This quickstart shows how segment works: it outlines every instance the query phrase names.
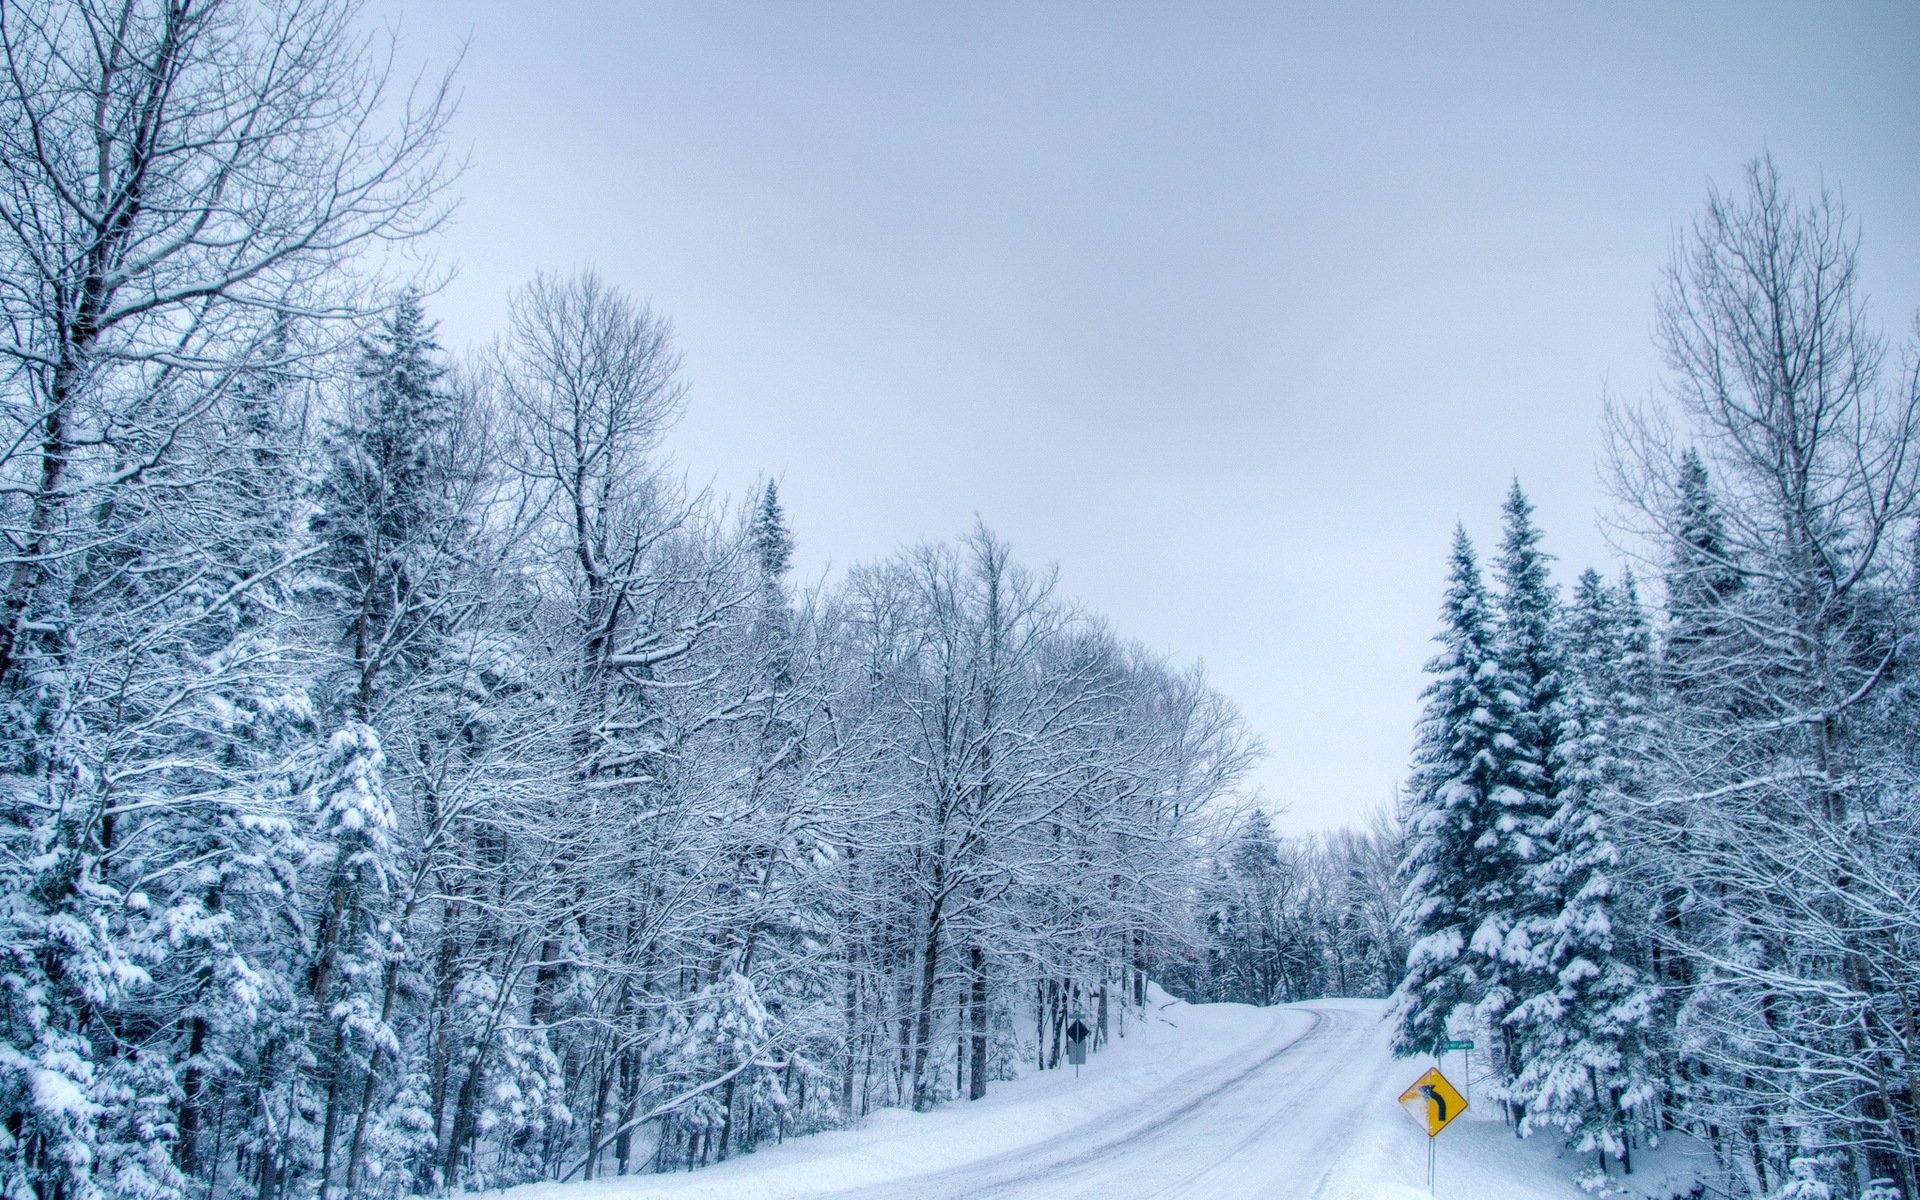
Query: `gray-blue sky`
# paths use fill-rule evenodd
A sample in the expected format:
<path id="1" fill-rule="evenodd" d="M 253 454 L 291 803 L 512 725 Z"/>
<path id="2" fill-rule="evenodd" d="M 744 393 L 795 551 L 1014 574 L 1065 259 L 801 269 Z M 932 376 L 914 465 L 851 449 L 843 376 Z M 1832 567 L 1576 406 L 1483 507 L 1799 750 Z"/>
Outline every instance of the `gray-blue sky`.
<path id="1" fill-rule="evenodd" d="M 439 253 L 461 271 L 434 306 L 450 343 L 484 339 L 503 324 L 505 293 L 537 270 L 591 266 L 675 319 L 694 387 L 672 450 L 691 475 L 737 492 L 762 471 L 780 477 L 809 576 L 984 520 L 1030 561 L 1059 563 L 1065 588 L 1125 632 L 1181 659 L 1202 658 L 1272 751 L 1257 780 L 1296 830 L 1353 820 L 1387 797 L 1405 762 L 1451 524 L 1459 517 L 1489 547 L 1502 491 L 1516 473 L 1532 494 L 1563 568 L 1605 563 L 1595 466 L 1602 390 L 1641 396 L 1658 384 L 1650 331 L 1657 270 L 1711 181 L 1736 185 L 1743 162 L 1768 149 L 1796 187 L 1839 186 L 1865 230 L 1865 279 L 1889 333 L 1905 336 L 1920 293 L 1920 9 L 1910 3 L 1560 6 L 1284 5 L 376 2 L 369 14 L 399 27 L 404 59 L 444 61 L 467 39 L 457 139 L 472 150 L 464 204 Z"/>

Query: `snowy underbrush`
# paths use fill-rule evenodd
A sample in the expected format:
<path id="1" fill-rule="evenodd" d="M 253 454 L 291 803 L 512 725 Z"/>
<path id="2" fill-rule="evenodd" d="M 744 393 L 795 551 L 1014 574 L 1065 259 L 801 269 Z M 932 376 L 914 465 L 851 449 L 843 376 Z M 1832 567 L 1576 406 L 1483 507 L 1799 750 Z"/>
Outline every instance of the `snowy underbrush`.
<path id="1" fill-rule="evenodd" d="M 1611 1200 L 1703 1200 L 1712 1195 L 1706 1181 L 1712 1177 L 1713 1159 L 1708 1147 L 1686 1134 L 1669 1134 L 1660 1147 L 1636 1149 L 1633 1155 L 1634 1173 L 1622 1176 L 1616 1169 L 1603 1174 L 1591 1165 L 1577 1177 L 1580 1186 L 1591 1194 Z"/>

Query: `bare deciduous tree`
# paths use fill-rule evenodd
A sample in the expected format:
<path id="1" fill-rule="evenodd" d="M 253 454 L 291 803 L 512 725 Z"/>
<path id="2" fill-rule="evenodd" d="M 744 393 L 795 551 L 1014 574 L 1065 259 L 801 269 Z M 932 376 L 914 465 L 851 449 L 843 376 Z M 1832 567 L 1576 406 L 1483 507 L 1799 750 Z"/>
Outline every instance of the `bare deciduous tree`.
<path id="1" fill-rule="evenodd" d="M 9 684 L 28 637 L 52 637 L 59 619 L 46 611 L 48 576 L 91 543 L 87 511 L 112 507 L 116 488 L 164 467 L 183 427 L 222 399 L 238 375 L 288 348 L 273 336 L 290 321 L 348 317 L 367 310 L 370 294 L 344 269 L 385 244 L 411 240 L 439 223 L 449 171 L 439 149 L 448 106 L 444 83 L 409 96 L 389 121 L 391 82 L 350 27 L 354 10 L 336 0 L 301 0 L 259 5 L 195 0 L 84 0 L 78 3 L 9 3 L 0 13 L 0 355 L 8 364 L 0 460 L 7 496 L 0 520 L 11 546 L 0 613 L 0 687 Z"/>
<path id="2" fill-rule="evenodd" d="M 1835 195 L 1796 201 L 1769 160 L 1757 161 L 1737 194 L 1714 193 L 1667 274 L 1657 334 L 1672 371 L 1672 400 L 1698 453 L 1690 458 L 1657 413 L 1613 409 L 1617 490 L 1651 544 L 1667 552 L 1670 692 L 1660 744 L 1665 778 L 1644 819 L 1629 824 L 1643 856 L 1671 875 L 1676 917 L 1659 930 L 1699 967 L 1681 1017 L 1700 1030 L 1712 1078 L 1696 1082 L 1708 1118 L 1735 1132 L 1755 1188 L 1776 1186 L 1793 1154 L 1847 1154 L 1856 1179 L 1890 1178 L 1910 1196 L 1920 1189 L 1919 1116 L 1907 1067 L 1915 1058 L 1914 908 L 1913 776 L 1903 750 L 1887 741 L 1886 712 L 1913 644 L 1900 599 L 1906 592 L 1905 538 L 1920 510 L 1920 397 L 1911 362 L 1892 372 L 1858 284 L 1857 235 Z"/>

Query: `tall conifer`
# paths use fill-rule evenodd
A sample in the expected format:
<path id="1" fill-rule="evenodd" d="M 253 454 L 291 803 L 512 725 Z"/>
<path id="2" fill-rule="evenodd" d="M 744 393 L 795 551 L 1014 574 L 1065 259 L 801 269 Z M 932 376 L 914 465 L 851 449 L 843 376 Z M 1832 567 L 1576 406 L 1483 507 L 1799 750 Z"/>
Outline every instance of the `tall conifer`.
<path id="1" fill-rule="evenodd" d="M 1476 1016 L 1496 1035 L 1492 1049 L 1497 1070 L 1509 1080 L 1521 1068 L 1505 1022 L 1514 1005 L 1540 985 L 1533 969 L 1532 919 L 1540 912 L 1539 900 L 1526 885 L 1527 873 L 1538 858 L 1556 800 L 1555 747 L 1558 738 L 1563 674 L 1554 626 L 1558 604 L 1548 572 L 1549 556 L 1538 547 L 1542 536 L 1532 519 L 1532 508 L 1516 479 L 1503 506 L 1503 539 L 1495 572 L 1500 588 L 1495 638 L 1496 682 L 1501 723 L 1493 742 L 1489 797 L 1495 816 L 1476 847 L 1484 880 L 1476 902 L 1480 919 L 1468 946 L 1487 961 L 1488 984 L 1477 999 Z"/>
<path id="2" fill-rule="evenodd" d="M 1448 583 L 1441 609 L 1440 651 L 1425 667 L 1430 676 L 1407 795 L 1408 843 L 1400 871 L 1406 897 L 1402 920 L 1411 941 L 1406 974 L 1394 999 L 1397 1054 L 1429 1053 L 1447 1034 L 1447 1021 L 1456 1008 L 1477 1002 L 1491 981 L 1484 958 L 1470 951 L 1469 942 L 1483 917 L 1479 903 L 1488 883 L 1482 844 L 1497 838 L 1494 793 L 1505 712 L 1499 691 L 1492 618 L 1474 551 L 1463 528 L 1455 528 Z"/>
<path id="3" fill-rule="evenodd" d="M 451 508 L 447 489 L 453 473 L 446 433 L 453 419 L 452 403 L 443 386 L 440 350 L 417 293 L 407 292 L 363 347 L 359 384 L 342 421 L 329 439 L 327 470 L 317 489 L 318 508 L 312 520 L 325 579 L 337 594 L 340 623 L 351 670 L 345 695 L 354 720 L 370 720 L 380 675 L 397 662 L 424 658 L 428 616 L 436 607 L 430 590 L 443 581 L 427 562 L 447 539 Z"/>
<path id="4" fill-rule="evenodd" d="M 1640 717 L 1635 680 L 1645 656 L 1645 629 L 1630 591 L 1608 589 L 1595 571 L 1583 573 L 1561 628 L 1567 670 L 1553 761 L 1557 808 L 1544 826 L 1541 852 L 1527 874 L 1529 888 L 1541 909 L 1527 929 L 1534 956 L 1528 965 L 1540 982 L 1509 1016 L 1520 1054 L 1519 1072 L 1510 1089 L 1524 1100 L 1528 1125 L 1554 1124 L 1570 1132 L 1577 1150 L 1595 1152 L 1602 1173 L 1607 1155 L 1627 1159 L 1629 1126 L 1653 1097 L 1647 1040 L 1656 997 L 1635 954 L 1620 876 L 1623 864 L 1613 831 L 1620 800 L 1638 794 L 1640 767 L 1632 753 Z"/>

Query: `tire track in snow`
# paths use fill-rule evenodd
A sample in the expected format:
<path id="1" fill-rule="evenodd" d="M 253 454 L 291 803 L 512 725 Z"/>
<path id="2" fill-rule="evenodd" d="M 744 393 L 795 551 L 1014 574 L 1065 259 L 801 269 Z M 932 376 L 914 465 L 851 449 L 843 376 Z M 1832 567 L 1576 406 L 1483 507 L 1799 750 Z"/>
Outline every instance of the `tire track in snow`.
<path id="1" fill-rule="evenodd" d="M 1358 1018 L 1356 1013 L 1337 1009 L 1324 1011 L 1308 1009 L 1317 1019 L 1310 1032 L 1322 1035 L 1316 1042 L 1288 1047 L 1304 1052 L 1296 1070 L 1286 1076 L 1286 1086 L 1267 1098 L 1272 1113 L 1241 1137 L 1227 1151 L 1173 1186 L 1149 1194 L 1141 1200 L 1183 1200 L 1187 1197 L 1213 1197 L 1221 1194 L 1221 1175 L 1239 1166 L 1235 1161 L 1248 1151 L 1269 1145 L 1277 1131 L 1302 1119 L 1301 1101 L 1320 1088 L 1330 1073 L 1340 1068 L 1340 1062 L 1316 1063 L 1317 1059 L 1336 1059 L 1342 1049 L 1336 1035 L 1350 1033 Z M 1333 1169 L 1330 1164 L 1315 1183 L 1322 1184 Z"/>
<path id="2" fill-rule="evenodd" d="M 1059 1140 L 1072 1145 L 1060 1150 L 1026 1148 L 906 1180 L 833 1193 L 819 1200 L 949 1200 L 1001 1200 L 1021 1195 L 1037 1185 L 1042 1189 L 1032 1195 L 1058 1196 L 1061 1183 L 1089 1168 L 1107 1168 L 1110 1156 L 1167 1135 L 1175 1127 L 1187 1124 L 1316 1035 L 1327 1015 L 1307 1009 L 1310 1024 L 1306 1028 L 1281 1031 L 1273 1042 L 1261 1043 L 1251 1064 L 1210 1064 L 1174 1079 L 1161 1096 L 1152 1097 L 1060 1134 Z"/>

